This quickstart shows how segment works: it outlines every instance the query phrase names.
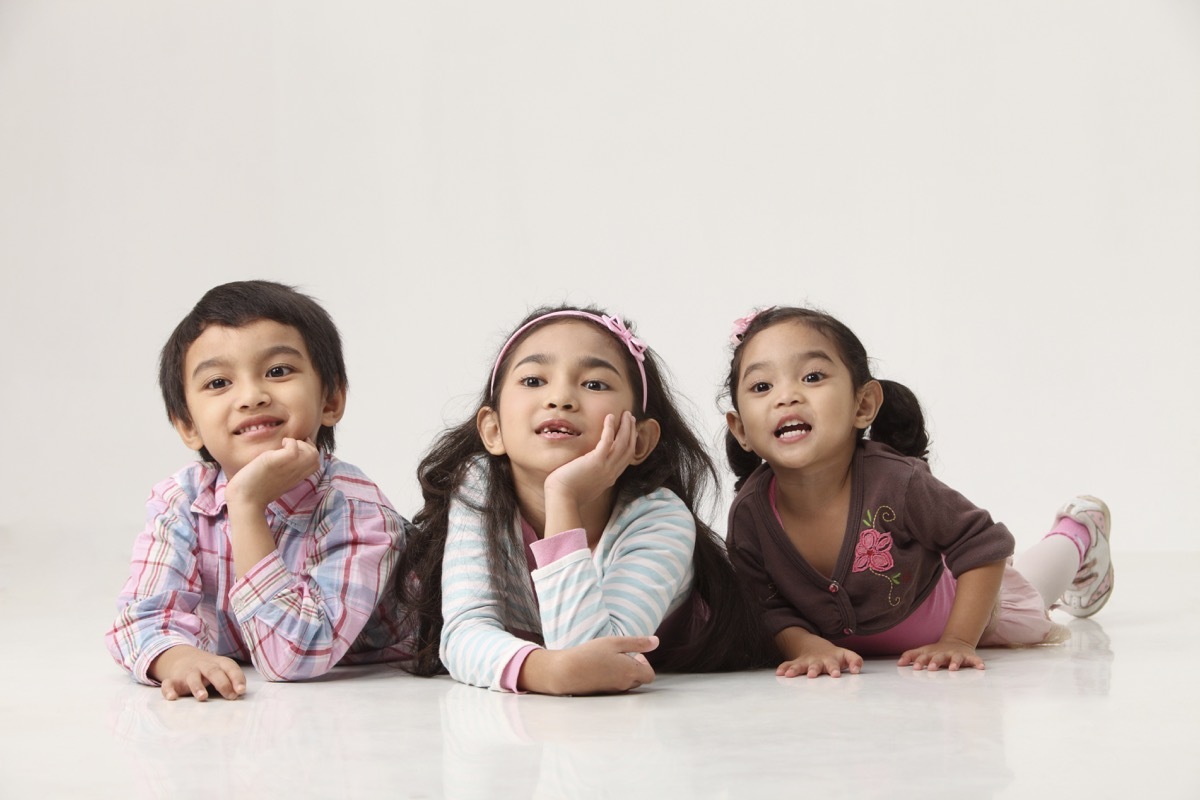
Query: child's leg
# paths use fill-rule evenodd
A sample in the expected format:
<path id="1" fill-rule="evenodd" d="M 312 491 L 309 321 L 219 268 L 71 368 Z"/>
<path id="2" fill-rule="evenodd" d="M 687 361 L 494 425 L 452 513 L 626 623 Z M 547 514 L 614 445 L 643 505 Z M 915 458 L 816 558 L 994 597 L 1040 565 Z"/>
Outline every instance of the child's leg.
<path id="1" fill-rule="evenodd" d="M 1073 616 L 1086 617 L 1098 611 L 1107 601 L 1112 589 L 1113 575 L 1109 546 L 1110 516 L 1104 502 L 1089 496 L 1080 496 L 1067 503 L 1058 513 L 1054 528 L 1036 545 L 1016 560 L 1015 566 L 1038 591 L 1047 607 L 1060 606 Z"/>
<path id="2" fill-rule="evenodd" d="M 1076 543 L 1066 536 L 1050 532 L 1037 544 L 1014 559 L 1014 566 L 1039 592 L 1047 609 L 1053 607 L 1073 581 L 1082 561 Z"/>

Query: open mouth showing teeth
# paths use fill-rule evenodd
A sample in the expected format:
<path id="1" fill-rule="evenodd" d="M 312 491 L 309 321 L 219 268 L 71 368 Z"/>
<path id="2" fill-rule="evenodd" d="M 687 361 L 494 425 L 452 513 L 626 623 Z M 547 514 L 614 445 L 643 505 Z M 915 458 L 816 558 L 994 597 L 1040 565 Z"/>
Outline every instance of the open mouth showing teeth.
<path id="1" fill-rule="evenodd" d="M 549 434 L 561 436 L 578 436 L 579 432 L 570 427 L 551 424 L 540 426 L 536 431 L 537 434 Z"/>
<path id="2" fill-rule="evenodd" d="M 282 421 L 273 421 L 275 422 L 261 423 L 245 427 L 240 429 L 235 432 L 235 435 L 239 435 L 247 433 L 251 433 L 259 431 L 278 427 L 283 424 Z"/>
<path id="3" fill-rule="evenodd" d="M 806 434 L 812 430 L 811 425 L 801 422 L 792 422 L 779 427 L 774 433 L 775 438 L 794 438 Z"/>

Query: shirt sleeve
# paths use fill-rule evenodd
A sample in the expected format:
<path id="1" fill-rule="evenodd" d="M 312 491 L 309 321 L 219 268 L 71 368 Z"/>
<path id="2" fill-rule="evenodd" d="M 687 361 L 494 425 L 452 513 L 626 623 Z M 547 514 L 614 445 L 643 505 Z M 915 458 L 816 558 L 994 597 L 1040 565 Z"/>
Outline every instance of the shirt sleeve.
<path id="1" fill-rule="evenodd" d="M 603 532 L 604 540 L 597 545 L 598 559 L 585 543 L 557 559 L 534 570 L 532 575 L 537 594 L 543 634 L 547 648 L 564 649 L 605 636 L 642 636 L 654 634 L 676 601 L 685 599 L 691 588 L 696 534 L 695 519 L 685 503 L 670 491 L 661 490 L 628 503 Z"/>
<path id="2" fill-rule="evenodd" d="M 440 645 L 440 656 L 451 676 L 461 682 L 498 691 L 506 690 L 503 680 L 505 669 L 520 651 L 529 648 L 530 642 L 517 637 L 506 629 L 500 595 L 491 575 L 482 515 L 471 506 L 482 493 L 475 484 L 460 491 L 451 501 L 442 572 L 442 598 L 443 626 Z"/>
<path id="3" fill-rule="evenodd" d="M 907 488 L 905 503 L 911 522 L 910 526 L 913 537 L 930 549 L 942 554 L 948 567 L 956 578 L 966 571 L 1011 557 L 1015 550 L 1015 539 L 1007 527 L 994 521 L 987 511 L 975 505 L 960 493 L 940 481 L 923 466 L 915 470 Z"/>
<path id="4" fill-rule="evenodd" d="M 188 496 L 173 478 L 154 486 L 146 508 L 146 525 L 134 542 L 129 578 L 118 598 L 118 617 L 106 635 L 106 645 L 114 660 L 130 672 L 137 681 L 150 685 L 159 685 L 148 676 L 148 669 L 156 657 L 175 645 L 188 645 L 213 652 L 212 632 L 197 613 L 203 594 L 198 555 L 199 545 Z"/>
<path id="5" fill-rule="evenodd" d="M 380 503 L 348 497 L 336 488 L 329 488 L 315 512 L 308 530 L 303 533 L 307 548 L 302 568 L 292 572 L 277 549 L 249 570 L 231 588 L 229 602 L 256 669 L 270 681 L 301 680 L 325 674 L 342 659 L 370 619 L 380 601 L 404 543 L 404 521 L 392 508 Z"/>

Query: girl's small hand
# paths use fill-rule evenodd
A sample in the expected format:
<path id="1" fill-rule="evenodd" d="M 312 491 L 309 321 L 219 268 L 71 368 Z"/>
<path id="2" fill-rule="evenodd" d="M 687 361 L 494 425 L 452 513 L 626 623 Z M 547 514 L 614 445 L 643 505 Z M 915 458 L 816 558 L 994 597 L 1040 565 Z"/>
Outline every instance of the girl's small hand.
<path id="1" fill-rule="evenodd" d="M 826 642 L 827 646 L 802 655 L 780 664 L 775 672 L 777 676 L 791 678 L 806 674 L 808 678 L 815 678 L 825 673 L 835 678 L 840 677 L 843 669 L 851 674 L 858 674 L 861 670 L 864 661 L 856 652 Z"/>
<path id="2" fill-rule="evenodd" d="M 974 646 L 958 640 L 939 640 L 938 642 L 904 652 L 897 663 L 900 667 L 911 665 L 916 670 L 936 671 L 944 666 L 951 671 L 956 671 L 963 666 L 970 666 L 979 669 L 985 669 L 984 661 L 977 654 Z"/>
<path id="3" fill-rule="evenodd" d="M 518 684 L 523 690 L 556 695 L 581 695 L 625 692 L 653 682 L 655 674 L 644 654 L 658 647 L 658 638 L 654 636 L 612 636 L 595 639 L 563 650 L 536 650 L 529 654 L 522 668 Z"/>
<path id="4" fill-rule="evenodd" d="M 633 460 L 637 437 L 637 424 L 631 412 L 622 412 L 619 422 L 610 414 L 605 417 L 600 439 L 592 450 L 556 469 L 547 476 L 544 486 L 547 496 L 554 494 L 571 497 L 578 506 L 585 505 L 611 487 Z"/>

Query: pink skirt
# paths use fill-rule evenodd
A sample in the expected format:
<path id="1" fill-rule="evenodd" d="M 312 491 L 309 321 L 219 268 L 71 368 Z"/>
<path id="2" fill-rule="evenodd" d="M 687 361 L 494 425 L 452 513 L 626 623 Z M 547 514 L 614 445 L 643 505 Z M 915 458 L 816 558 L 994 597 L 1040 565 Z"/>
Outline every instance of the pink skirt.
<path id="1" fill-rule="evenodd" d="M 1058 643 L 1070 638 L 1069 629 L 1051 620 L 1040 595 L 1024 576 L 1013 567 L 1010 558 L 1004 572 L 998 597 L 989 622 L 979 642 L 979 647 L 1020 646 Z M 938 584 L 922 604 L 903 621 L 889 629 L 875 634 L 850 636 L 836 639 L 836 644 L 864 656 L 898 655 L 908 650 L 934 643 L 940 639 L 955 599 L 956 581 L 949 569 L 945 569 Z"/>

